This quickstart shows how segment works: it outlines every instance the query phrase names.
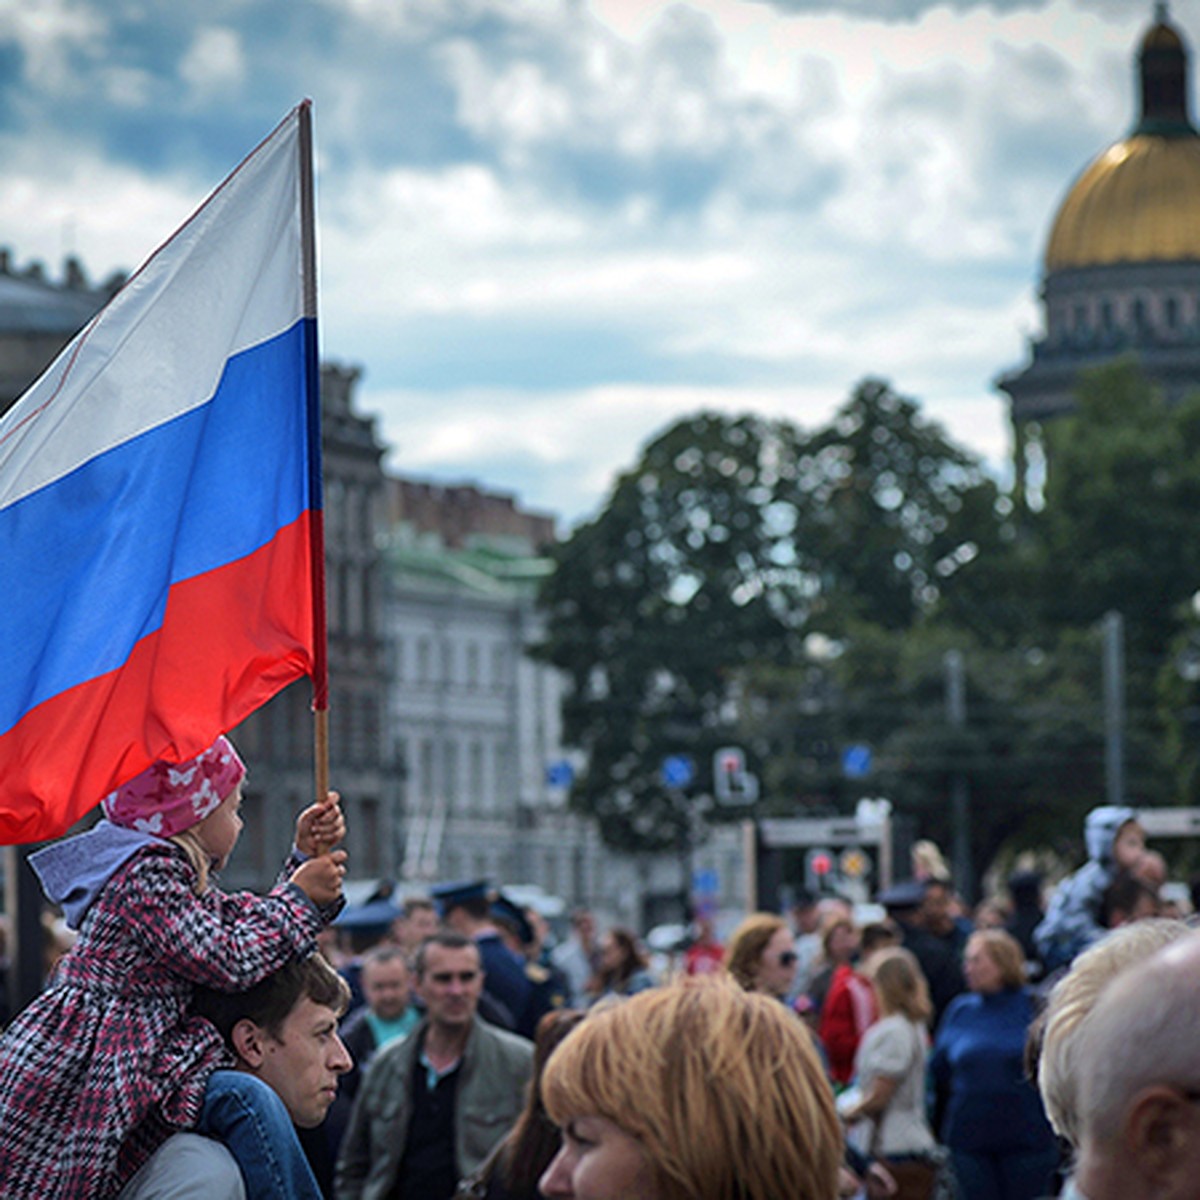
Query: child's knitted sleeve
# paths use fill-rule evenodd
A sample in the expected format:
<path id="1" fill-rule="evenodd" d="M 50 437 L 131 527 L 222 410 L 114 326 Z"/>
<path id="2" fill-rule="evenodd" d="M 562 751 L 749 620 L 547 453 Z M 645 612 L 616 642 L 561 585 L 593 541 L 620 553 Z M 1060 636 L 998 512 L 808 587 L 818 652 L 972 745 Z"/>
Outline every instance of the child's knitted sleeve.
<path id="1" fill-rule="evenodd" d="M 272 892 L 274 894 L 289 886 L 289 879 L 304 862 L 308 861 L 308 857 L 293 847 L 280 872 Z M 317 906 L 323 924 L 328 925 L 340 914 L 346 904 L 345 896 L 340 894 L 330 905 Z"/>

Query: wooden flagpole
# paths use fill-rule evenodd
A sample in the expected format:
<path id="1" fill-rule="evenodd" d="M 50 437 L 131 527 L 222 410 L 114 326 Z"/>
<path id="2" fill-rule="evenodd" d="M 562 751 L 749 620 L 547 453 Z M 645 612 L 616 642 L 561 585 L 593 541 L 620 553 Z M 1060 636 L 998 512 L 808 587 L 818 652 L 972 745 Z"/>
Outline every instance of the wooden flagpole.
<path id="1" fill-rule="evenodd" d="M 312 496 L 318 501 L 312 505 L 311 552 L 314 662 L 313 683 L 315 798 L 323 802 L 329 790 L 328 668 L 323 505 L 320 378 L 318 357 L 315 222 L 315 203 L 311 100 L 304 100 L 299 107 L 299 173 L 302 258 L 303 306 L 306 320 L 306 370 L 309 412 L 310 462 Z"/>

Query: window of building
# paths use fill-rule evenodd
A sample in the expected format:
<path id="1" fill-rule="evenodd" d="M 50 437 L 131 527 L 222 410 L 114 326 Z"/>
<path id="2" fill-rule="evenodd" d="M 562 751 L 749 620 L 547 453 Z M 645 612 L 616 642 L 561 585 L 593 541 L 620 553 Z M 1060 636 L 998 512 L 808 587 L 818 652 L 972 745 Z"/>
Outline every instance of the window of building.
<path id="1" fill-rule="evenodd" d="M 487 812 L 493 812 L 503 804 L 501 799 L 508 791 L 508 758 L 505 745 L 500 742 L 494 742 L 491 747 L 491 770 L 487 788 L 484 795 L 484 804 Z"/>
<path id="2" fill-rule="evenodd" d="M 468 768 L 469 792 L 467 799 L 467 807 L 472 811 L 478 811 L 482 808 L 484 792 L 486 784 L 485 775 L 484 745 L 478 740 L 473 740 L 469 746 L 469 764 Z"/>
<path id="3" fill-rule="evenodd" d="M 416 683 L 425 684 L 430 683 L 431 652 L 431 645 L 428 637 L 420 637 L 417 642 L 416 653 L 417 657 L 416 668 Z"/>
<path id="4" fill-rule="evenodd" d="M 332 545 L 342 540 L 343 528 L 342 524 L 344 509 L 343 505 L 344 491 L 342 483 L 336 479 L 327 479 L 324 484 L 324 509 L 327 538 Z"/>
<path id="5" fill-rule="evenodd" d="M 454 647 L 452 642 L 447 639 L 441 643 L 441 683 L 448 687 L 454 684 Z"/>
<path id="6" fill-rule="evenodd" d="M 394 761 L 395 769 L 405 783 L 405 794 L 410 796 L 417 783 L 413 774 L 415 763 L 413 757 L 413 751 L 408 738 L 401 735 L 396 737 L 393 745 Z"/>
<path id="7" fill-rule="evenodd" d="M 365 875 L 372 876 L 381 874 L 381 855 L 382 833 L 380 826 L 380 805 L 376 798 L 367 797 L 359 800 L 356 815 L 360 831 L 358 856 L 359 860 L 358 866 Z"/>
<path id="8" fill-rule="evenodd" d="M 1167 328 L 1173 330 L 1178 329 L 1180 322 L 1180 308 L 1178 296 L 1168 295 L 1164 300 L 1163 306 L 1164 322 Z"/>
<path id="9" fill-rule="evenodd" d="M 313 719 L 310 709 L 310 701 L 304 684 L 297 684 L 286 691 L 288 715 L 287 734 L 290 756 L 295 759 L 307 754 L 313 737 Z"/>
<path id="10" fill-rule="evenodd" d="M 381 707 L 377 694 L 369 693 L 362 697 L 360 708 L 361 747 L 362 761 L 366 764 L 375 764 L 379 762 L 382 734 Z"/>
<path id="11" fill-rule="evenodd" d="M 447 802 L 448 809 L 453 811 L 460 798 L 458 774 L 459 766 L 458 743 L 453 740 L 447 740 L 443 745 L 443 794 Z"/>
<path id="12" fill-rule="evenodd" d="M 340 632 L 351 633 L 355 632 L 355 622 L 351 604 L 351 569 L 349 564 L 341 561 L 335 568 L 337 600 L 337 613 L 334 628 Z"/>
<path id="13" fill-rule="evenodd" d="M 361 543 L 365 548 L 373 545 L 375 536 L 373 512 L 374 508 L 372 488 L 362 487 L 358 498 L 359 510 L 359 526 Z"/>
<path id="14" fill-rule="evenodd" d="M 474 642 L 469 642 L 466 648 L 466 682 L 469 689 L 474 690 L 478 688 L 480 681 L 479 677 L 480 653 L 478 644 Z"/>
<path id="15" fill-rule="evenodd" d="M 428 804 L 436 794 L 434 775 L 434 743 L 432 739 L 421 739 L 419 753 L 418 782 L 418 798 L 424 804 Z"/>
<path id="16" fill-rule="evenodd" d="M 267 847 L 269 838 L 261 835 L 266 831 L 264 798 L 261 794 L 251 790 L 244 791 L 241 812 L 245 829 L 259 831 L 259 836 L 243 837 L 239 840 L 237 848 L 238 857 L 246 867 L 260 877 L 267 873 Z"/>
<path id="17" fill-rule="evenodd" d="M 329 709 L 331 761 L 339 764 L 353 762 L 353 736 L 355 701 L 352 694 L 341 689 L 331 689 Z"/>
<path id="18" fill-rule="evenodd" d="M 360 632 L 371 635 L 375 628 L 375 602 L 374 567 L 364 565 L 359 571 L 359 608 Z"/>

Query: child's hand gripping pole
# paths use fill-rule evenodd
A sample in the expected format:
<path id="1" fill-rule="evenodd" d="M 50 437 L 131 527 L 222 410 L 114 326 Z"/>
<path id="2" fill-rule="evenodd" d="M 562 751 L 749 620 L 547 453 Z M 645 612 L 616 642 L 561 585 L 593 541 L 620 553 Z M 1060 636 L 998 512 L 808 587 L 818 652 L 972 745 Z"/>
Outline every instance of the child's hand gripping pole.
<path id="1" fill-rule="evenodd" d="M 345 820 L 340 808 L 340 798 L 336 792 L 328 791 L 325 801 L 315 803 L 304 810 L 297 819 L 295 848 L 308 859 L 292 875 L 291 880 L 302 888 L 320 908 L 334 903 L 340 895 L 345 871 L 346 851 L 332 849 L 343 840 L 346 830 Z"/>
<path id="2" fill-rule="evenodd" d="M 325 800 L 311 805 L 300 814 L 297 821 L 295 841 L 296 849 L 309 858 L 315 858 L 327 853 L 345 838 L 346 827 L 338 793 L 329 791 Z"/>
<path id="3" fill-rule="evenodd" d="M 323 909 L 335 903 L 341 895 L 347 854 L 344 850 L 331 850 L 302 863 L 290 877 L 290 881 L 300 887 L 319 909 Z"/>

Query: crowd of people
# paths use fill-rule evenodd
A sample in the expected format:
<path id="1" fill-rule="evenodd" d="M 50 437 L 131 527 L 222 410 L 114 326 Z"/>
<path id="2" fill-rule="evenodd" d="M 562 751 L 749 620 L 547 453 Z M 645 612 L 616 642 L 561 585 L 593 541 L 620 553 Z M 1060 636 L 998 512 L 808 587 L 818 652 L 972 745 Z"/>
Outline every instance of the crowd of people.
<path id="1" fill-rule="evenodd" d="M 867 918 L 844 899 L 798 892 L 787 913 L 751 912 L 721 939 L 712 912 L 698 914 L 687 950 L 657 971 L 635 931 L 577 910 L 557 943 L 543 917 L 482 880 L 441 885 L 420 896 L 382 893 L 348 910 L 342 897 L 345 823 L 336 793 L 302 811 L 278 883 L 267 896 L 222 893 L 214 878 L 238 841 L 243 763 L 224 737 L 188 764 L 156 763 L 105 800 L 100 823 L 33 856 L 33 865 L 74 940 L 55 955 L 46 989 L 0 1036 L 0 1191 L 8 1198 L 402 1200 L 832 1200 L 836 1196 L 979 1200 L 1134 1200 L 1193 1196 L 1200 1170 L 1200 1040 L 1191 1036 L 1200 971 L 1200 935 L 1163 898 L 1164 868 L 1131 809 L 1104 805 L 1086 820 L 1087 863 L 1057 886 L 1043 911 L 1041 880 L 1026 871 L 969 912 L 959 899 L 935 845 L 915 846 L 912 878 L 883 891 Z"/>

